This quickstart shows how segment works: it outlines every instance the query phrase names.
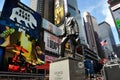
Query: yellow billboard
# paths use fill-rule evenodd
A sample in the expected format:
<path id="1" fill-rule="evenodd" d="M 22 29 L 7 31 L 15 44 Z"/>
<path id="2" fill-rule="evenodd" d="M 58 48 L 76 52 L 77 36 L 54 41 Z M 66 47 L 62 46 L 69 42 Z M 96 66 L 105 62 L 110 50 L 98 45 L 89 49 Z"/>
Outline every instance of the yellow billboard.
<path id="1" fill-rule="evenodd" d="M 64 20 L 64 0 L 55 0 L 54 7 L 54 21 L 55 25 L 59 25 L 58 26 L 62 24 L 63 24 Z"/>

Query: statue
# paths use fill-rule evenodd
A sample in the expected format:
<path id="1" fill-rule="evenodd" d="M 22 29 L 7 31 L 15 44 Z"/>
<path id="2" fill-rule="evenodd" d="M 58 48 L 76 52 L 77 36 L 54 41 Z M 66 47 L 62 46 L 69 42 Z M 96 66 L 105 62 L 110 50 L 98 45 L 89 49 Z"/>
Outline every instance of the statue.
<path id="1" fill-rule="evenodd" d="M 64 31 L 65 31 L 63 35 L 62 34 L 61 47 L 61 57 L 64 57 L 65 55 L 65 45 L 68 40 L 70 40 L 70 47 L 71 49 L 70 50 L 72 51 L 70 51 L 74 58 L 75 56 L 75 50 L 77 43 L 76 39 L 78 38 L 79 32 L 78 24 L 75 18 L 74 17 L 70 17 L 70 13 L 69 12 L 66 16 L 64 26 Z"/>

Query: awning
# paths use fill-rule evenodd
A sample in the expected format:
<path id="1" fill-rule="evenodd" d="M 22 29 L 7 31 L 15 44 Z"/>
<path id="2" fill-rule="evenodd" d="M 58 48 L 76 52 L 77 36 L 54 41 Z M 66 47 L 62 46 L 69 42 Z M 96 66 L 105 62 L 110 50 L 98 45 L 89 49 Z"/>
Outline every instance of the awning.
<path id="1" fill-rule="evenodd" d="M 50 63 L 46 63 L 44 64 L 35 66 L 36 69 L 42 69 L 49 70 Z"/>
<path id="2" fill-rule="evenodd" d="M 99 59 L 99 63 L 104 64 L 109 61 L 108 59 L 104 58 L 100 60 Z"/>

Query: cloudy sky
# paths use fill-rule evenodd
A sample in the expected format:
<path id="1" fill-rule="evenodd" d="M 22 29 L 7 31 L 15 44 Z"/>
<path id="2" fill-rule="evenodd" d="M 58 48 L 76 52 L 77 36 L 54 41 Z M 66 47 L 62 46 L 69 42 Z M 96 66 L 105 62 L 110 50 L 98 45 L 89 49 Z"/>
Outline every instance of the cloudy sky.
<path id="1" fill-rule="evenodd" d="M 98 22 L 99 23 L 105 20 L 106 21 L 112 26 L 114 26 L 114 25 L 109 9 L 109 3 L 108 5 L 107 0 L 86 0 L 86 2 L 82 3 L 80 2 L 83 0 L 78 0 L 78 6 L 82 14 L 85 10 L 86 11 L 90 12 L 91 15 L 95 17 L 96 17 L 96 18 Z"/>
<path id="2" fill-rule="evenodd" d="M 83 12 L 86 11 L 90 12 L 90 14 L 96 18 L 98 23 L 98 24 L 104 21 L 108 22 L 111 26 L 115 40 L 117 44 L 120 43 L 117 32 L 115 27 L 114 22 L 111 16 L 109 9 L 109 3 L 108 5 L 107 0 L 84 0 L 86 1 L 82 0 L 78 0 L 78 5 L 79 9 L 81 12 L 81 18 L 83 16 Z M 1 11 L 5 0 L 0 0 L 0 11 Z M 29 6 L 29 4 L 30 0 L 21 0 L 22 2 Z"/>
<path id="3" fill-rule="evenodd" d="M 84 0 L 78 0 L 78 5 L 79 9 L 81 12 L 81 16 L 83 16 L 83 12 L 86 11 L 91 12 L 89 13 L 97 19 L 98 24 L 104 21 L 108 22 L 111 26 L 111 28 L 113 32 L 114 37 L 116 42 L 116 44 L 120 43 L 118 36 L 118 34 L 115 27 L 114 22 L 111 15 L 109 8 L 109 3 L 108 5 L 107 0 L 88 0 L 82 1 Z"/>

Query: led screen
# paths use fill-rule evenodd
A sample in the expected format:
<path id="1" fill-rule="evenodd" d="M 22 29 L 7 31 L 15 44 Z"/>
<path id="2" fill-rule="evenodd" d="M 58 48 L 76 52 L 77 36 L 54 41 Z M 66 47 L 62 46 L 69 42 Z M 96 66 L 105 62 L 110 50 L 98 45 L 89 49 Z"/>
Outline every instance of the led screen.
<path id="1" fill-rule="evenodd" d="M 118 9 L 113 11 L 113 14 L 117 28 L 120 29 L 120 8 Z"/>
<path id="2" fill-rule="evenodd" d="M 6 0 L 3 8 L 0 20 L 0 46 L 5 48 L 5 53 L 3 61 L 3 71 L 20 72 L 32 72 L 36 71 L 34 70 L 36 65 L 40 65 L 44 63 L 44 52 L 43 52 L 41 47 L 40 44 L 41 39 L 40 34 L 41 29 L 40 28 L 42 19 L 40 15 L 31 9 L 20 2 L 16 0 Z M 2 52 L 1 51 L 0 56 L 2 56 Z M 0 59 L 2 59 L 1 57 Z"/>
<path id="3" fill-rule="evenodd" d="M 4 47 L 0 47 L 0 71 L 2 68 L 2 66 L 4 54 L 5 48 Z"/>
<path id="4" fill-rule="evenodd" d="M 64 0 L 53 0 L 55 1 L 54 8 L 54 20 L 55 24 L 59 26 L 59 25 L 63 24 L 64 18 Z"/>

